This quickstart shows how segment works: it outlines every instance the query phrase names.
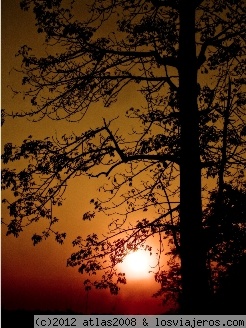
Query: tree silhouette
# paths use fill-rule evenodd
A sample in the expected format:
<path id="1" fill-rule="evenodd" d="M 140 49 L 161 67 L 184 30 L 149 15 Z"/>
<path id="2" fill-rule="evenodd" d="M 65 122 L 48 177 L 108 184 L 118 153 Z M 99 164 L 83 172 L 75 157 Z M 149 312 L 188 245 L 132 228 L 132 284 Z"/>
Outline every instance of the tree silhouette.
<path id="1" fill-rule="evenodd" d="M 207 254 L 207 266 L 209 273 L 209 283 L 212 296 L 210 314 L 235 314 L 244 313 L 244 305 L 241 301 L 239 295 L 244 295 L 245 291 L 245 282 L 244 280 L 245 272 L 244 268 L 245 264 L 246 234 L 246 194 L 245 185 L 237 188 L 225 183 L 221 195 L 218 190 L 213 190 L 210 195 L 209 203 L 203 213 L 203 225 Z M 180 266 L 177 260 L 177 255 L 176 248 L 172 247 L 170 253 L 172 255 L 169 262 L 169 269 L 164 271 L 159 271 L 156 276 L 156 280 L 160 283 L 161 287 L 158 292 L 153 296 L 162 296 L 164 303 L 172 301 L 175 304 L 179 304 L 181 293 L 181 281 Z M 218 200 L 220 208 L 218 213 Z M 176 308 L 176 313 L 180 310 Z"/>
<path id="2" fill-rule="evenodd" d="M 19 148 L 9 143 L 4 146 L 3 163 L 25 159 L 29 166 L 18 172 L 5 167 L 2 172 L 3 189 L 10 188 L 16 196 L 14 200 L 4 200 L 8 206 L 11 220 L 8 224 L 8 234 L 19 235 L 24 226 L 45 219 L 49 220 L 47 228 L 41 235 L 36 234 L 32 237 L 34 245 L 54 232 L 57 241 L 62 243 L 67 234 L 54 231 L 54 224 L 58 219 L 52 216 L 52 205 L 62 205 L 62 197 L 68 182 L 73 176 L 88 175 L 91 179 L 106 176 L 109 180 L 101 189 L 103 199 L 97 198 L 90 200 L 95 209 L 84 214 L 83 220 L 92 220 L 97 210 L 113 216 L 109 229 L 110 235 L 103 239 L 93 234 L 84 239 L 79 236 L 73 243 L 80 249 L 71 255 L 67 265 L 78 266 L 80 272 L 95 273 L 102 268 L 106 270 L 102 280 L 93 283 L 98 288 L 110 288 L 111 292 L 118 293 L 118 283 L 125 283 L 125 276 L 119 273 L 115 281 L 115 266 L 131 250 L 143 247 L 152 252 L 147 240 L 150 236 L 159 234 L 161 240 L 166 237 L 174 247 L 173 251 L 180 260 L 181 266 L 175 264 L 181 283 L 182 296 L 179 300 L 183 314 L 208 313 L 211 289 L 207 262 L 208 240 L 204 227 L 204 212 L 211 210 L 210 193 L 214 191 L 213 180 L 217 185 L 217 215 L 221 210 L 225 185 L 240 189 L 245 183 L 243 172 L 245 165 L 245 94 L 243 90 L 245 83 L 245 1 L 235 0 L 225 1 L 143 0 L 125 1 L 100 0 L 88 1 L 88 8 L 76 1 L 67 2 L 59 0 L 21 0 L 22 10 L 34 9 L 37 31 L 44 34 L 48 54 L 44 57 L 36 57 L 28 46 L 23 46 L 18 54 L 22 59 L 23 86 L 25 95 L 30 97 L 31 104 L 30 111 L 10 114 L 15 117 L 29 117 L 36 121 L 46 117 L 57 120 L 80 121 L 85 115 L 90 115 L 90 105 L 98 101 L 98 107 L 110 107 L 129 84 L 139 95 L 142 106 L 127 108 L 126 118 L 134 123 L 133 133 L 128 134 L 120 129 L 119 113 L 110 119 L 105 119 L 105 114 L 98 111 L 102 124 L 76 135 L 64 135 L 60 141 L 53 137 L 35 141 L 30 135 Z M 155 213 L 154 217 L 129 223 L 130 213 L 148 211 L 151 208 Z M 157 281 L 163 281 L 163 273 L 160 266 L 156 276 Z M 88 289 L 93 282 L 88 280 L 84 283 Z M 160 245 L 159 253 L 164 252 Z M 118 122 L 119 130 L 115 127 Z"/>
<path id="3" fill-rule="evenodd" d="M 245 277 L 245 254 L 243 254 L 238 261 L 232 264 L 222 278 L 221 277 L 220 285 L 215 295 L 215 299 L 214 303 L 218 313 L 223 313 L 221 314 L 229 313 L 234 314 L 245 313 L 245 307 L 241 299 L 245 294 L 246 290 Z"/>

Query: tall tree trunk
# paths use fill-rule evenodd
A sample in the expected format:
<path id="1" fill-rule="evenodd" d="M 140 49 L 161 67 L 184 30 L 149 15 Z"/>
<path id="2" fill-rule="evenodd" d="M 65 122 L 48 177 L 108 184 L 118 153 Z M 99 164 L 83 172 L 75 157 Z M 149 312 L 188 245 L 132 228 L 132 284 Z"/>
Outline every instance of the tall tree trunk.
<path id="1" fill-rule="evenodd" d="M 209 285 L 206 267 L 206 255 L 203 243 L 202 222 L 201 178 L 201 168 L 199 146 L 199 118 L 197 102 L 197 65 L 195 35 L 195 8 L 194 1 L 188 1 L 180 0 L 180 28 L 179 51 L 179 103 L 181 115 L 181 147 L 180 170 L 180 230 L 182 289 L 181 310 L 183 314 L 198 314 L 205 313 L 207 305 L 209 292 Z"/>

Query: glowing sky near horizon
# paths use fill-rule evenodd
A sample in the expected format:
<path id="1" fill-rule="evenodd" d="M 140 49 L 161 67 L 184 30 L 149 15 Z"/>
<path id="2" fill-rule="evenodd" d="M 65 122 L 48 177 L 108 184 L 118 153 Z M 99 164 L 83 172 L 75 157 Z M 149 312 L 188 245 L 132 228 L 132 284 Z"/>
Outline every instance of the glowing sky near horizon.
<path id="1" fill-rule="evenodd" d="M 77 268 L 66 268 L 66 261 L 73 251 L 71 241 L 82 233 L 88 234 L 96 230 L 103 233 L 107 226 L 106 218 L 99 216 L 93 222 L 82 222 L 81 217 L 99 185 L 98 181 L 82 178 L 70 181 L 63 208 L 56 209 L 56 215 L 62 219 L 58 224 L 61 231 L 67 230 L 69 233 L 64 245 L 58 245 L 52 237 L 33 248 L 31 240 L 32 232 L 39 232 L 40 226 L 34 226 L 26 229 L 17 239 L 12 236 L 6 237 L 6 227 L 2 226 L 2 306 L 14 309 L 49 309 L 54 310 L 71 308 L 76 311 L 85 311 L 85 295 L 83 283 L 84 278 L 77 272 Z M 11 88 L 18 87 L 21 83 L 21 74 L 16 74 L 12 68 L 19 65 L 19 58 L 15 56 L 20 46 L 26 44 L 37 50 L 42 39 L 36 32 L 34 19 L 31 12 L 22 12 L 19 7 L 19 0 L 2 0 L 2 107 L 11 112 L 19 107 L 26 107 L 28 102 L 20 101 L 21 97 L 14 97 Z M 149 269 L 149 263 L 146 259 L 145 267 L 140 270 L 139 264 L 134 267 L 133 263 L 137 262 L 136 258 L 128 261 L 125 268 L 128 284 L 122 287 L 118 297 L 111 296 L 108 291 L 92 291 L 89 297 L 89 312 L 107 313 L 111 311 L 124 314 L 149 314 L 161 313 L 165 310 L 161 305 L 161 299 L 152 298 L 152 294 L 158 290 L 159 286 L 154 280 L 153 276 L 145 271 Z M 2 129 L 2 145 L 8 142 L 19 143 L 29 135 L 39 139 L 54 134 L 61 136 L 64 132 L 81 131 L 81 123 L 56 122 L 45 119 L 37 124 L 27 120 L 7 119 Z M 137 101 L 134 94 L 130 93 L 125 101 L 117 103 L 118 108 L 125 110 L 133 101 Z M 96 116 L 98 111 L 93 109 Z M 104 299 L 103 304 L 98 300 Z M 89 122 L 85 120 L 85 125 Z"/>

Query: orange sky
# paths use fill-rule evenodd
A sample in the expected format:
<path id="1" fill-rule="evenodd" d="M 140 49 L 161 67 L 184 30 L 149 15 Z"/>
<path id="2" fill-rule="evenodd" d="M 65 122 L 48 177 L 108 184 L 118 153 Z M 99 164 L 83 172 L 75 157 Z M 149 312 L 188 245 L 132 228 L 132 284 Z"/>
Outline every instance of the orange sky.
<path id="1" fill-rule="evenodd" d="M 161 304 L 161 299 L 153 299 L 151 296 L 159 287 L 151 276 L 136 280 L 129 277 L 127 286 L 122 286 L 119 296 L 111 296 L 108 291 L 92 291 L 88 297 L 88 304 L 86 305 L 86 295 L 83 289 L 83 277 L 78 273 L 76 268 L 66 268 L 66 261 L 73 251 L 71 241 L 80 234 L 87 234 L 96 230 L 104 231 L 107 226 L 105 217 L 100 215 L 92 222 L 85 222 L 81 220 L 82 215 L 87 209 L 90 199 L 94 197 L 95 191 L 100 186 L 100 181 L 83 178 L 79 178 L 70 182 L 68 191 L 63 207 L 58 209 L 56 214 L 60 217 L 59 230 L 68 232 L 68 236 L 63 246 L 59 245 L 51 238 L 33 247 L 31 240 L 32 233 L 37 231 L 38 227 L 31 227 L 23 232 L 19 238 L 5 236 L 6 228 L 2 225 L 2 306 L 7 308 L 44 309 L 72 309 L 76 311 L 85 311 L 89 313 L 142 314 L 163 313 L 165 309 Z M 29 105 L 20 98 L 13 97 L 10 87 L 17 88 L 21 82 L 21 75 L 18 75 L 11 69 L 19 64 L 19 60 L 14 56 L 20 45 L 26 44 L 31 46 L 36 54 L 42 41 L 35 31 L 33 18 L 30 12 L 26 13 L 19 10 L 19 0 L 2 0 L 2 107 L 9 111 Z M 82 127 L 81 123 L 54 122 L 46 119 L 38 123 L 29 122 L 24 119 L 12 120 L 8 119 L 2 129 L 2 145 L 7 142 L 19 143 L 30 134 L 35 138 L 41 138 L 56 134 L 60 136 L 65 133 L 80 131 Z M 117 111 L 125 110 L 137 102 L 134 91 L 128 90 L 127 99 L 121 98 L 117 104 Z M 89 118 L 84 118 L 83 127 L 88 128 Z M 97 108 L 92 109 L 96 118 Z M 121 128 L 125 128 L 123 120 Z"/>

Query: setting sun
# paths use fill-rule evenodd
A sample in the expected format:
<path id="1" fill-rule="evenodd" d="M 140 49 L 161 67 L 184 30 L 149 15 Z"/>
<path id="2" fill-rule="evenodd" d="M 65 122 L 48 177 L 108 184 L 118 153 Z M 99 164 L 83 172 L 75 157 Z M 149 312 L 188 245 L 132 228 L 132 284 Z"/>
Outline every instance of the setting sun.
<path id="1" fill-rule="evenodd" d="M 151 267 L 153 267 L 153 259 L 149 254 L 149 253 L 143 250 L 138 250 L 138 251 L 128 254 L 125 259 L 120 266 L 121 270 L 125 272 L 127 276 L 127 278 L 134 279 L 138 278 L 141 279 L 150 277 L 149 271 L 151 271 Z"/>

